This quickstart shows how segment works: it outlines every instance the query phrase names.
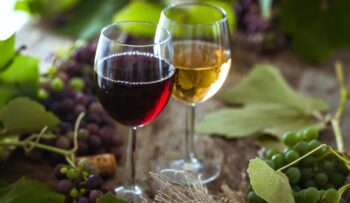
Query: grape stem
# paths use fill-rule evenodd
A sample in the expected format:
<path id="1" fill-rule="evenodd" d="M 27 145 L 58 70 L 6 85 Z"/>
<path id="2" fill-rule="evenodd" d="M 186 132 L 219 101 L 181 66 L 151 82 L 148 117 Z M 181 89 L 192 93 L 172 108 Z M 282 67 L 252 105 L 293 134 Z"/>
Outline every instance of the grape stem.
<path id="1" fill-rule="evenodd" d="M 341 197 L 346 190 L 350 189 L 350 183 L 348 184 L 347 184 L 343 186 L 338 190 L 339 194 L 339 197 Z"/>
<path id="2" fill-rule="evenodd" d="M 344 153 L 345 151 L 343 138 L 340 127 L 340 123 L 347 101 L 348 93 L 344 80 L 343 66 L 340 62 L 336 62 L 335 67 L 336 73 L 338 80 L 340 91 L 340 99 L 337 111 L 331 120 L 331 124 L 333 128 L 334 133 L 337 145 L 337 148 L 339 152 Z"/>
<path id="3" fill-rule="evenodd" d="M 26 139 L 22 141 L 14 140 L 0 140 L 0 146 L 14 146 L 23 147 L 26 152 L 30 151 L 34 148 L 38 148 L 44 150 L 59 154 L 65 157 L 66 161 L 72 166 L 74 167 L 76 166 L 75 161 L 75 154 L 78 148 L 78 132 L 81 121 L 85 114 L 83 111 L 78 117 L 75 123 L 73 141 L 73 148 L 69 150 L 65 150 L 60 148 L 40 143 L 40 138 L 41 138 L 45 135 L 45 131 L 48 129 L 46 125 L 39 134 L 33 134 Z"/>
<path id="4" fill-rule="evenodd" d="M 282 171 L 287 168 L 288 168 L 293 165 L 297 163 L 303 159 L 307 157 L 320 149 L 324 147 L 329 147 L 325 144 L 323 144 L 321 145 L 309 152 L 299 158 L 292 162 L 278 169 L 277 171 L 281 172 Z"/>

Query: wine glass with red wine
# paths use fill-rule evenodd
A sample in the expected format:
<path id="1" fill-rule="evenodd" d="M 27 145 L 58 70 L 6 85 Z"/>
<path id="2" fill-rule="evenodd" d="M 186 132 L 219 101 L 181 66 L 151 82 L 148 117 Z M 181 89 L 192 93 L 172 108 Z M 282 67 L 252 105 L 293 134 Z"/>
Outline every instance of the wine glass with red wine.
<path id="1" fill-rule="evenodd" d="M 130 127 L 126 152 L 126 172 L 124 185 L 115 189 L 117 195 L 129 202 L 141 202 L 146 196 L 142 188 L 135 184 L 135 160 L 136 138 L 136 129 L 148 124 L 159 115 L 167 103 L 171 94 L 174 74 L 175 71 L 172 65 L 173 51 L 171 36 L 168 31 L 154 24 L 143 22 L 120 22 L 108 26 L 102 29 L 98 45 L 95 59 L 94 78 L 94 85 L 98 100 L 111 117 L 120 123 Z"/>

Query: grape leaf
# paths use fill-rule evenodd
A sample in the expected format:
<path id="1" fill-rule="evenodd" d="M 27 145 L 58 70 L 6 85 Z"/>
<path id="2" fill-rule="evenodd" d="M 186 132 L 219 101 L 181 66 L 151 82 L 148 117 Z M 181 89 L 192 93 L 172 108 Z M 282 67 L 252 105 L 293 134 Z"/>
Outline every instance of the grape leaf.
<path id="1" fill-rule="evenodd" d="M 4 62 L 5 66 L 3 67 L 0 66 L 1 71 L 0 74 L 0 108 L 5 104 L 11 99 L 17 96 L 24 96 L 35 97 L 37 93 L 39 77 L 39 72 L 38 68 L 39 64 L 39 60 L 36 58 L 19 54 L 15 54 L 14 47 L 14 36 L 13 36 L 5 41 L 0 41 L 0 63 L 3 64 L 2 56 L 9 58 Z M 13 54 L 8 55 L 7 51 Z"/>
<path id="2" fill-rule="evenodd" d="M 196 127 L 196 131 L 201 133 L 221 135 L 230 138 L 236 138 L 245 137 L 252 134 L 259 133 L 269 133 L 273 135 L 277 135 L 277 138 L 281 139 L 284 132 L 289 131 L 298 131 L 307 127 L 312 126 L 319 128 L 323 127 L 316 118 L 311 115 L 306 115 L 299 111 L 282 104 L 264 103 L 266 104 L 252 104 L 244 108 L 235 109 L 231 108 L 216 111 L 205 116 Z"/>
<path id="3" fill-rule="evenodd" d="M 15 54 L 15 35 L 13 35 L 7 39 L 3 41 L 0 41 L 0 70 L 1 70 L 6 67 L 4 66 L 9 63 L 14 56 Z"/>
<path id="4" fill-rule="evenodd" d="M 338 49 L 350 46 L 350 12 L 348 12 L 350 7 L 350 1 L 346 0 L 329 1 L 311 0 L 306 1 L 302 0 L 285 0 L 281 2 L 280 23 L 281 30 L 292 37 L 292 45 L 295 51 L 304 58 L 316 63 L 322 62 L 329 57 L 332 52 Z"/>
<path id="5" fill-rule="evenodd" d="M 98 199 L 96 202 L 97 203 L 127 203 L 127 202 L 118 198 L 114 195 L 110 193 L 108 193 Z"/>
<path id="6" fill-rule="evenodd" d="M 0 188 L 0 202 L 3 203 L 49 203 L 47 202 L 54 203 L 63 203 L 65 198 L 64 195 L 58 193 L 49 187 L 43 184 L 36 181 L 28 180 L 26 178 L 22 178 L 14 183 Z"/>
<path id="7" fill-rule="evenodd" d="M 256 65 L 252 71 L 235 87 L 220 95 L 219 98 L 229 103 L 236 104 L 242 104 L 244 108 L 230 108 L 208 114 L 200 122 L 195 129 L 201 133 L 224 135 L 229 138 L 240 137 L 244 137 L 256 133 L 267 133 L 275 135 L 279 138 L 287 131 L 298 131 L 307 127 L 312 126 L 321 129 L 325 124 L 314 116 L 315 111 L 319 113 L 329 109 L 329 105 L 322 100 L 305 97 L 297 93 L 288 85 L 275 67 L 266 65 Z"/>
<path id="8" fill-rule="evenodd" d="M 249 161 L 248 172 L 249 176 L 252 187 L 256 194 L 269 203 L 295 203 L 291 187 L 290 187 L 288 178 L 281 172 L 275 171 L 270 167 L 263 161 L 260 159 L 256 158 Z"/>
<path id="9" fill-rule="evenodd" d="M 46 126 L 52 128 L 59 124 L 60 120 L 52 113 L 45 110 L 44 106 L 37 102 L 28 98 L 24 97 L 20 97 L 12 100 L 5 106 L 1 109 L 0 114 L 0 120 L 3 123 L 6 134 L 14 134 L 31 133 L 38 132 Z"/>
<path id="10" fill-rule="evenodd" d="M 254 66 L 252 71 L 236 86 L 224 93 L 218 97 L 229 103 L 236 104 L 244 104 L 244 105 L 260 103 L 272 103 L 283 104 L 299 110 L 307 112 L 312 111 L 325 111 L 329 109 L 329 105 L 325 102 L 323 100 L 310 98 L 304 96 L 294 91 L 286 82 L 276 67 L 266 64 L 258 64 Z"/>
<path id="11" fill-rule="evenodd" d="M 106 25 L 112 21 L 111 17 L 116 11 L 124 6 L 128 1 L 126 0 L 106 0 L 102 1 L 90 0 L 85 0 L 76 6 L 73 13 L 68 17 L 66 24 L 61 27 L 55 28 L 53 29 L 56 31 L 72 36 L 85 39 L 89 39 L 93 37 Z"/>

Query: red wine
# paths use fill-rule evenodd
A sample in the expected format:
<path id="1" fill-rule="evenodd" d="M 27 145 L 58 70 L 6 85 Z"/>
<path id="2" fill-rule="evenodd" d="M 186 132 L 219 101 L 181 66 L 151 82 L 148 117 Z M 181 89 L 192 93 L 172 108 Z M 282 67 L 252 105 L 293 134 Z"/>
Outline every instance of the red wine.
<path id="1" fill-rule="evenodd" d="M 129 52 L 108 57 L 98 62 L 95 68 L 95 76 L 94 80 L 97 96 L 104 109 L 117 121 L 123 124 L 131 126 L 141 126 L 147 124 L 155 118 L 161 112 L 168 101 L 171 94 L 173 80 L 174 70 L 173 66 L 166 61 L 153 55 L 139 52 Z"/>

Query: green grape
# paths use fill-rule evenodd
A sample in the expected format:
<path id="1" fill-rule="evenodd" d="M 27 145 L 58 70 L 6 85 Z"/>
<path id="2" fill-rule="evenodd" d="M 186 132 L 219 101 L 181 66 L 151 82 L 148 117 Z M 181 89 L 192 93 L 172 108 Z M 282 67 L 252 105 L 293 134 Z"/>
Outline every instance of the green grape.
<path id="1" fill-rule="evenodd" d="M 68 168 L 67 167 L 63 167 L 60 169 L 60 173 L 65 174 L 68 172 Z"/>
<path id="2" fill-rule="evenodd" d="M 285 147 L 283 151 L 283 153 L 286 153 L 290 151 L 291 150 L 293 150 L 293 148 Z"/>
<path id="3" fill-rule="evenodd" d="M 57 74 L 57 69 L 58 71 L 57 67 L 53 66 L 50 66 L 48 69 L 47 74 L 53 77 L 54 76 Z"/>
<path id="4" fill-rule="evenodd" d="M 50 84 L 52 89 L 56 91 L 58 91 L 64 88 L 64 82 L 59 78 L 54 78 L 51 82 Z"/>
<path id="5" fill-rule="evenodd" d="M 252 191 L 248 193 L 248 199 L 249 203 L 261 203 L 266 202 L 258 196 L 254 191 Z"/>
<path id="6" fill-rule="evenodd" d="M 312 187 L 316 187 L 317 186 L 314 180 L 309 180 L 305 182 L 304 185 L 306 188 Z"/>
<path id="7" fill-rule="evenodd" d="M 312 156 L 308 156 L 306 157 L 300 161 L 301 166 L 305 167 L 309 167 L 313 166 L 313 165 L 315 162 L 315 158 Z"/>
<path id="8" fill-rule="evenodd" d="M 315 178 L 315 181 L 318 186 L 322 186 L 326 185 L 328 181 L 328 177 L 325 173 L 321 172 L 320 172 L 316 174 L 314 180 Z"/>
<path id="9" fill-rule="evenodd" d="M 299 157 L 300 159 L 300 156 L 298 152 L 294 150 L 291 150 L 286 153 L 285 154 L 285 158 L 288 163 L 290 163 L 298 159 Z"/>
<path id="10" fill-rule="evenodd" d="M 338 203 L 339 195 L 338 191 L 336 189 L 332 188 L 330 189 L 328 189 L 325 193 L 323 198 L 325 199 L 327 203 Z"/>
<path id="11" fill-rule="evenodd" d="M 307 188 L 303 194 L 305 200 L 309 203 L 316 203 L 320 198 L 320 192 L 314 187 L 309 187 L 311 188 Z"/>
<path id="12" fill-rule="evenodd" d="M 266 158 L 271 159 L 272 159 L 272 156 L 280 153 L 281 152 L 277 149 L 273 148 L 269 149 L 266 151 Z"/>
<path id="13" fill-rule="evenodd" d="M 310 141 L 316 139 L 318 139 L 319 133 L 318 135 L 318 130 L 314 128 L 308 128 L 303 131 L 303 136 L 306 141 Z"/>
<path id="14" fill-rule="evenodd" d="M 304 182 L 311 179 L 312 178 L 314 174 L 312 168 L 302 168 L 301 171 L 301 178 Z"/>
<path id="15" fill-rule="evenodd" d="M 327 173 L 328 174 L 329 174 L 333 173 L 335 169 L 334 165 L 332 161 L 328 161 L 326 160 L 322 163 L 322 167 L 323 171 Z"/>
<path id="16" fill-rule="evenodd" d="M 302 141 L 300 142 L 298 142 L 294 147 L 295 150 L 299 152 L 300 155 L 303 155 L 307 153 L 308 151 L 308 144 L 306 142 Z"/>
<path id="17" fill-rule="evenodd" d="M 342 199 L 338 202 L 341 203 L 345 203 L 347 202 L 343 199 Z"/>
<path id="18" fill-rule="evenodd" d="M 283 141 L 286 146 L 292 147 L 298 142 L 298 138 L 296 133 L 294 132 L 288 132 L 284 134 L 283 137 Z"/>
<path id="19" fill-rule="evenodd" d="M 349 174 L 349 170 L 345 165 L 343 162 L 337 161 L 336 167 L 337 171 L 341 173 L 346 176 L 350 175 Z"/>
<path id="20" fill-rule="evenodd" d="M 75 180 L 78 176 L 78 172 L 74 169 L 72 168 L 68 170 L 67 175 L 68 179 L 73 180 Z"/>
<path id="21" fill-rule="evenodd" d="M 293 185 L 292 187 L 293 191 L 298 192 L 302 189 L 297 185 Z"/>
<path id="22" fill-rule="evenodd" d="M 332 183 L 328 183 L 324 186 L 322 187 L 327 190 L 327 189 L 334 188 L 334 185 L 330 184 Z"/>
<path id="23" fill-rule="evenodd" d="M 335 187 L 336 188 L 337 188 L 341 187 L 344 183 L 346 179 L 346 177 L 340 173 L 336 172 L 334 172 L 330 175 L 329 180 Z"/>
<path id="24" fill-rule="evenodd" d="M 304 139 L 304 135 L 302 131 L 301 132 L 297 132 L 297 135 L 298 141 L 303 141 Z"/>
<path id="25" fill-rule="evenodd" d="M 266 160 L 264 160 L 266 164 L 268 164 L 272 169 L 276 170 L 276 167 L 273 161 L 268 159 Z"/>
<path id="26" fill-rule="evenodd" d="M 84 89 L 85 85 L 84 81 L 81 78 L 75 77 L 70 80 L 70 85 L 74 90 L 78 91 L 82 91 Z"/>
<path id="27" fill-rule="evenodd" d="M 320 146 L 322 144 L 318 141 L 316 140 L 312 140 L 308 142 L 308 151 L 310 151 Z"/>
<path id="28" fill-rule="evenodd" d="M 70 196 L 74 199 L 76 199 L 79 195 L 79 193 L 77 189 L 76 188 L 72 188 L 70 191 Z"/>
<path id="29" fill-rule="evenodd" d="M 293 184 L 298 182 L 299 181 L 301 176 L 301 172 L 300 172 L 299 168 L 295 167 L 290 167 L 290 169 L 289 167 L 285 173 L 288 178 L 291 184 L 292 182 Z"/>
<path id="30" fill-rule="evenodd" d="M 272 156 L 272 160 L 274 163 L 277 169 L 280 168 L 285 165 L 285 160 L 283 155 L 279 154 L 276 154 Z"/>
<path id="31" fill-rule="evenodd" d="M 37 95 L 38 98 L 42 100 L 44 100 L 48 98 L 49 96 L 48 92 L 44 89 L 39 89 Z"/>

